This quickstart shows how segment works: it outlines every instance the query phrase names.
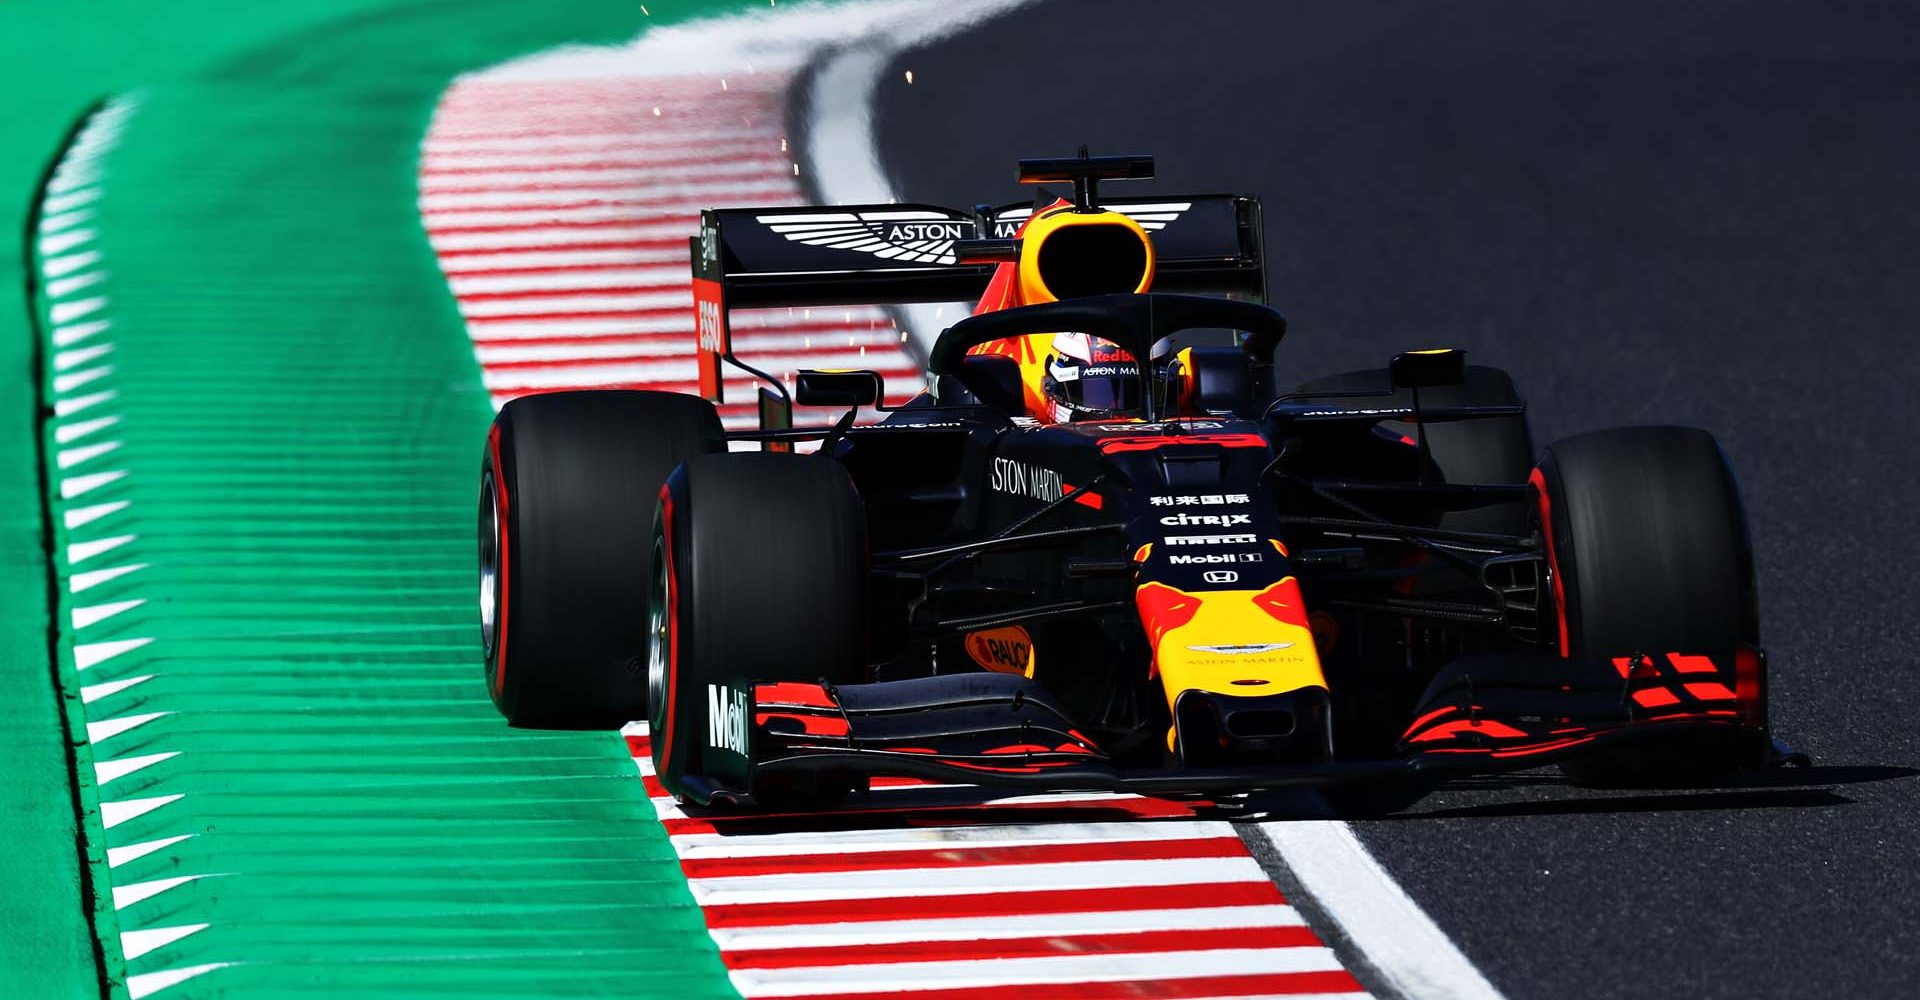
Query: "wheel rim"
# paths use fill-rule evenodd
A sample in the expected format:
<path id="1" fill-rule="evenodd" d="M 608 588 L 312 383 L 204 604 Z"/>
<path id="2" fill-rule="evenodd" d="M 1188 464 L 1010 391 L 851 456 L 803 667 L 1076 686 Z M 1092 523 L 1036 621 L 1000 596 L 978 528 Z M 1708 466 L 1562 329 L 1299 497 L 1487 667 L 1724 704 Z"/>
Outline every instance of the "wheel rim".
<path id="1" fill-rule="evenodd" d="M 663 545 L 656 539 L 652 555 L 653 571 L 648 593 L 647 666 L 647 688 L 650 724 L 657 740 L 666 715 L 667 687 L 671 635 L 671 624 L 668 603 L 668 569 Z"/>
<path id="2" fill-rule="evenodd" d="M 483 651 L 491 668 L 497 636 L 500 539 L 500 522 L 493 472 L 489 470 L 483 473 L 480 495 L 479 526 L 479 588 L 478 599 Z"/>

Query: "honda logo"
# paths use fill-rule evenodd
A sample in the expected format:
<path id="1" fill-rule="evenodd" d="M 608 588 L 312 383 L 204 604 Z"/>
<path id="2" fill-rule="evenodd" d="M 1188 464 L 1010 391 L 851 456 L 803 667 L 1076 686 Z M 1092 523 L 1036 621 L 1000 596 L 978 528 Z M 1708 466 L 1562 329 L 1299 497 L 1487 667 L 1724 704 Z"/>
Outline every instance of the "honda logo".
<path id="1" fill-rule="evenodd" d="M 1237 582 L 1239 578 L 1237 571 L 1225 570 L 1210 570 L 1202 574 L 1204 581 L 1210 584 L 1227 584 Z"/>

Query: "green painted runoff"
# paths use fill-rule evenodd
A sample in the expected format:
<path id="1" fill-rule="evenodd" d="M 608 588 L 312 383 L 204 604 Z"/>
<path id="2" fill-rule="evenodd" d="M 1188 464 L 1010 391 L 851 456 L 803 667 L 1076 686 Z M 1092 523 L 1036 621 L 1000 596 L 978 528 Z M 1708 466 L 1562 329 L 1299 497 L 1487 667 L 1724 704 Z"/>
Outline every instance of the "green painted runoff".
<path id="1" fill-rule="evenodd" d="M 177 989 L 182 996 L 733 996 L 647 797 L 617 736 L 508 731 L 486 701 L 476 655 L 472 568 L 473 475 L 489 406 L 456 312 L 420 228 L 414 201 L 418 146 L 438 94 L 454 74 L 567 41 L 617 43 L 661 22 L 745 5 L 677 0 L 549 4 L 501 0 L 277 0 L 273 3 L 13 0 L 0 8 L 0 232 L 0 360 L 0 753 L 0 833 L 11 854 L 0 875 L 9 928 L 0 941 L 0 991 L 23 997 L 124 996 L 129 975 L 229 962 Z M 88 590 L 88 604 L 145 597 L 147 604 L 88 629 L 87 641 L 152 636 L 153 644 L 87 671 L 88 684 L 153 673 L 113 711 L 174 713 L 113 739 L 100 756 L 179 751 L 179 755 L 114 781 L 109 799 L 184 793 L 186 798 L 110 829 L 76 829 L 69 767 L 90 773 L 89 748 L 63 745 L 62 698 L 76 731 L 85 720 L 70 672 L 60 692 L 48 661 L 49 623 L 72 604 L 48 608 L 33 318 L 25 234 L 40 175 L 88 106 L 128 94 L 138 106 L 108 159 L 94 226 L 110 272 L 114 386 L 125 433 L 113 464 L 136 472 L 88 499 L 132 501 L 121 523 L 149 568 Z M 123 909 L 80 898 L 84 855 L 102 888 L 197 874 L 204 877 Z M 122 959 L 119 933 L 203 923 L 210 926 L 148 955 Z M 105 850 L 186 832 L 194 836 L 105 872 Z M 108 967 L 97 968 L 87 913 L 94 909 Z"/>

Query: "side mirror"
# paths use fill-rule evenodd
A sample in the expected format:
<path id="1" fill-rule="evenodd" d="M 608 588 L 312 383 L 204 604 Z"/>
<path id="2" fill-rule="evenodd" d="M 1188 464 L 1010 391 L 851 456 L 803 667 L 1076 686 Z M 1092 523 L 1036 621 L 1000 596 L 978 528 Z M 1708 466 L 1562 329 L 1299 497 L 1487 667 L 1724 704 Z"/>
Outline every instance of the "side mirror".
<path id="1" fill-rule="evenodd" d="M 1017 415 L 1025 412 L 1024 388 L 1019 365 L 1013 358 L 1000 355 L 967 355 L 961 361 L 961 372 L 958 378 L 981 404 L 1011 415 Z"/>
<path id="2" fill-rule="evenodd" d="M 869 370 L 802 370 L 796 376 L 795 399 L 798 404 L 808 406 L 841 406 L 851 408 L 874 405 L 884 398 L 884 385 L 882 377 L 878 372 Z"/>
<path id="3" fill-rule="evenodd" d="M 1394 356 L 1389 363 L 1390 381 L 1395 389 L 1410 389 L 1429 388 L 1459 384 L 1465 381 L 1465 352 L 1457 349 L 1442 348 L 1408 352 Z"/>
<path id="4" fill-rule="evenodd" d="M 1191 362 L 1192 370 L 1189 374 L 1194 387 L 1194 402 L 1198 409 L 1211 413 L 1238 413 L 1248 410 L 1252 405 L 1253 396 L 1251 360 L 1240 348 L 1214 345 L 1191 347 L 1182 355 Z"/>

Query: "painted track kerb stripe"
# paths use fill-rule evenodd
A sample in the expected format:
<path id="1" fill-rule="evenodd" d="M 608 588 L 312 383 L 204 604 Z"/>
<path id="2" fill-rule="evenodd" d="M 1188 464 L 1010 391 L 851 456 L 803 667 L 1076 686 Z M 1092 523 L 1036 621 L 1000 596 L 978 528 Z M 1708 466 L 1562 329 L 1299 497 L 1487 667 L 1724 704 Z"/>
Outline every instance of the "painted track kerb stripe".
<path id="1" fill-rule="evenodd" d="M 140 701 L 129 693 L 159 674 L 143 668 L 152 660 L 154 638 L 137 634 L 145 625 L 139 612 L 150 600 L 139 592 L 142 537 L 122 528 L 133 521 L 130 501 L 105 498 L 138 471 L 120 455 L 124 445 L 112 357 L 110 274 L 93 225 L 93 208 L 108 173 L 104 161 L 134 117 L 138 103 L 121 97 L 96 110 L 66 151 L 47 188 L 36 247 L 53 355 L 47 391 L 53 403 L 49 478 L 57 483 L 64 559 L 56 561 L 63 588 L 65 666 L 76 674 L 99 800 L 98 830 L 88 838 L 106 845 L 110 897 L 121 932 L 118 939 L 128 997 L 137 1000 L 233 963 L 171 964 L 167 949 L 214 926 L 180 919 L 178 914 L 146 901 L 206 875 L 187 874 L 127 882 L 122 867 L 183 844 L 198 834 L 186 830 L 165 836 L 168 809 L 187 795 L 170 791 L 164 764 L 178 756 L 151 727 L 175 713 L 128 711 Z M 138 772 L 139 795 L 120 791 L 119 783 Z M 114 756 L 131 739 L 143 752 Z M 96 588 L 107 588 L 120 600 L 95 596 Z"/>
<path id="2" fill-rule="evenodd" d="M 1008 865 L 950 868 L 915 868 L 910 861 L 892 870 L 846 872 L 767 874 L 729 878 L 688 879 L 696 899 L 704 905 L 738 905 L 747 903 L 892 897 L 900 893 L 900 871 L 913 870 L 914 891 L 922 896 L 1002 892 L 1013 886 L 1032 890 L 1097 888 L 1268 880 L 1257 864 L 1244 854 L 1238 858 L 1164 859 L 1133 861 L 1088 860 L 1049 865 Z"/>
<path id="3" fill-rule="evenodd" d="M 1339 924 L 1349 946 L 1378 977 L 1378 985 L 1403 997 L 1438 1000 L 1499 1000 L 1500 994 L 1368 853 L 1345 823 L 1328 821 L 1264 824 L 1254 836 L 1263 836 L 1329 918 Z M 897 53 L 944 33 L 940 26 L 913 25 L 877 31 L 866 45 L 853 47 L 816 70 L 807 99 L 812 111 L 805 152 L 811 181 L 822 201 L 837 203 L 900 201 L 880 162 L 873 129 L 873 96 L 880 77 Z M 936 307 L 906 306 L 902 324 L 926 351 L 941 325 Z"/>
<path id="4" fill-rule="evenodd" d="M 948 941 L 978 942 L 1004 938 L 1057 937 L 1106 933 L 1144 933 L 1158 931 L 1227 930 L 1303 926 L 1302 918 L 1293 907 L 1279 904 L 1252 905 L 1185 909 L 1158 909 L 1062 914 L 1036 914 L 936 920 L 911 920 L 815 925 L 795 925 L 713 930 L 713 937 L 729 955 L 750 951 L 820 947 L 836 947 Z"/>
<path id="5" fill-rule="evenodd" d="M 1378 978 L 1398 996 L 1423 1000 L 1500 1000 L 1501 995 L 1364 848 L 1347 823 L 1323 820 L 1264 823 L 1249 829 L 1272 845 L 1304 890 L 1339 927 Z"/>
<path id="6" fill-rule="evenodd" d="M 449 277 L 495 405 L 531 392 L 601 387 L 687 391 L 693 382 L 691 302 L 686 244 L 702 208 L 794 203 L 802 198 L 797 161 L 785 134 L 785 92 L 796 71 L 820 48 L 893 20 L 925 15 L 925 0 L 887 0 L 763 13 L 653 30 L 627 48 L 571 49 L 525 59 L 461 78 L 444 96 L 423 149 L 419 202 L 424 225 Z M 778 310 L 736 315 L 737 351 L 778 375 L 803 367 L 872 367 L 882 372 L 896 401 L 918 391 L 924 380 L 883 309 L 857 308 L 826 311 Z M 730 428 L 752 423 L 753 382 L 743 374 L 727 381 L 731 403 L 720 414 Z M 496 341 L 538 341 L 536 350 L 488 349 Z"/>

